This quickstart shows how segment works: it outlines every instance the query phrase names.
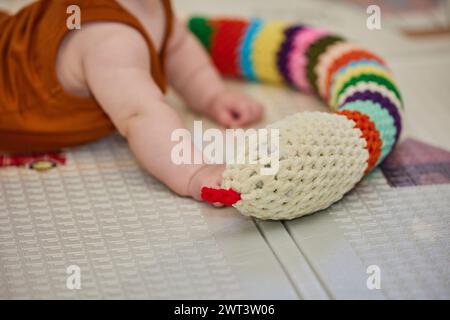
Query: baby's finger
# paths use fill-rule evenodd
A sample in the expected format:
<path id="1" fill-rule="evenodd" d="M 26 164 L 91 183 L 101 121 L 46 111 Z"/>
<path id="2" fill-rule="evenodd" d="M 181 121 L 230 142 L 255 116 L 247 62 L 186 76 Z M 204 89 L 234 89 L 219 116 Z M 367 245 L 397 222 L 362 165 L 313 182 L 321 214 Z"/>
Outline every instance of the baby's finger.
<path id="1" fill-rule="evenodd" d="M 222 177 L 223 176 L 219 176 L 217 177 L 216 178 L 216 179 L 213 184 L 215 188 L 219 188 L 221 187 Z M 224 204 L 219 202 L 215 202 L 211 204 L 213 205 L 213 206 L 217 208 L 224 207 Z"/>
<path id="2" fill-rule="evenodd" d="M 263 105 L 257 102 L 253 102 L 251 106 L 252 112 L 254 119 L 254 121 L 258 121 L 261 120 L 264 110 Z"/>
<path id="3" fill-rule="evenodd" d="M 241 126 L 251 122 L 252 116 L 251 110 L 247 105 L 243 103 L 238 103 L 240 104 L 235 104 L 230 107 L 233 113 L 237 115 L 234 120 L 234 124 Z"/>
<path id="4" fill-rule="evenodd" d="M 249 111 L 249 122 L 254 122 L 258 120 L 258 112 L 256 104 L 252 101 L 248 101 L 246 105 L 246 107 Z"/>
<path id="5" fill-rule="evenodd" d="M 217 208 L 225 207 L 223 206 L 225 205 L 219 202 L 214 202 L 216 203 L 212 203 L 213 206 Z"/>
<path id="6" fill-rule="evenodd" d="M 233 116 L 231 112 L 227 110 L 221 110 L 216 116 L 216 120 L 222 125 L 226 127 L 229 127 L 233 125 L 234 121 L 234 120 Z"/>

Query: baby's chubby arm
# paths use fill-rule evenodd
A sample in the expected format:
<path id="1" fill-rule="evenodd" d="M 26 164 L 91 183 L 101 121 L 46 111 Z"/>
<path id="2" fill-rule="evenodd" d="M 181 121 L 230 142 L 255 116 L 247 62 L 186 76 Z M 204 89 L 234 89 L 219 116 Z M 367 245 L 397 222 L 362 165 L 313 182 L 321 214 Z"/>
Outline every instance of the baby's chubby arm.
<path id="1" fill-rule="evenodd" d="M 166 68 L 170 83 L 192 109 L 198 112 L 206 114 L 221 124 L 227 127 L 234 126 L 242 126 L 257 121 L 261 118 L 263 111 L 261 104 L 250 97 L 242 93 L 234 92 L 227 90 L 221 78 L 204 49 L 187 29 L 181 21 L 175 19 L 173 33 L 167 50 Z"/>
<path id="2" fill-rule="evenodd" d="M 137 159 L 143 167 L 177 193 L 181 195 L 189 195 L 199 199 L 199 189 L 204 185 L 216 185 L 220 184 L 221 168 L 210 168 L 205 170 L 203 165 L 186 164 L 176 165 L 171 159 L 171 152 L 176 142 L 171 142 L 171 135 L 174 130 L 183 127 L 181 120 L 173 109 L 164 102 L 162 93 L 151 77 L 148 48 L 142 36 L 134 30 L 125 26 L 103 25 L 97 26 L 89 38 L 84 42 L 82 56 L 83 73 L 91 93 L 96 99 L 111 119 L 118 130 L 128 141 L 131 148 Z M 192 145 L 190 149 L 195 150 Z"/>

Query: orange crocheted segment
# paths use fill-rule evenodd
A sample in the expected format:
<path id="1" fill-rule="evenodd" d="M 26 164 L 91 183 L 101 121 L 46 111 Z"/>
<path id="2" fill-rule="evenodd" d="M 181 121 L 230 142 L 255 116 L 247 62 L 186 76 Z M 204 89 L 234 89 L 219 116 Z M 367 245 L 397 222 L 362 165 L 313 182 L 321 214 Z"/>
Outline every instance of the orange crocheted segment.
<path id="1" fill-rule="evenodd" d="M 365 172 L 367 174 L 376 164 L 381 154 L 382 141 L 380 137 L 380 134 L 374 123 L 370 119 L 368 116 L 357 111 L 342 110 L 335 113 L 346 116 L 349 119 L 355 121 L 355 128 L 360 129 L 362 133 L 362 137 L 366 140 L 366 148 L 369 153 L 369 157 L 367 161 L 368 165 Z"/>

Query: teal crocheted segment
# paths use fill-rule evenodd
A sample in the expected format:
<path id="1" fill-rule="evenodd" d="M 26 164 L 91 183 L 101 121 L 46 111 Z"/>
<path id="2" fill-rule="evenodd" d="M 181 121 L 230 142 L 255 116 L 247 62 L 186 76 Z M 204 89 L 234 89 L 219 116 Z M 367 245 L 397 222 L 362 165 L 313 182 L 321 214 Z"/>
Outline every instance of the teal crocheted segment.
<path id="1" fill-rule="evenodd" d="M 383 108 L 379 103 L 368 100 L 364 101 L 358 100 L 346 104 L 341 107 L 340 110 L 346 110 L 357 111 L 366 115 L 369 116 L 370 119 L 375 125 L 380 134 L 380 137 L 382 141 L 381 155 L 377 162 L 377 166 L 387 156 L 393 147 L 395 143 L 395 139 L 397 131 L 395 126 L 393 117 L 390 115 L 389 111 Z"/>
<path id="2" fill-rule="evenodd" d="M 240 66 L 243 74 L 248 80 L 255 81 L 256 77 L 253 66 L 253 62 L 251 58 L 253 50 L 253 42 L 255 38 L 263 26 L 263 21 L 260 19 L 252 19 L 250 22 L 242 41 L 242 43 L 239 49 Z"/>

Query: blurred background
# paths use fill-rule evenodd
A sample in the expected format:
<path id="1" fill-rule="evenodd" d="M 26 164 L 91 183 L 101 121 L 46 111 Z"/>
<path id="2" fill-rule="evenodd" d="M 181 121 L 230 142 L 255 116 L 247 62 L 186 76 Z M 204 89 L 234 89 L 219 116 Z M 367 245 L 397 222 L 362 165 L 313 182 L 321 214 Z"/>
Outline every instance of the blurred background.
<path id="1" fill-rule="evenodd" d="M 448 125 L 450 121 L 450 94 L 448 90 L 450 79 L 450 0 L 279 0 L 275 1 L 269 0 L 171 0 L 179 16 L 187 16 L 195 14 L 217 16 L 261 17 L 267 19 L 280 19 L 323 27 L 358 42 L 384 57 L 394 72 L 404 97 L 407 112 L 405 136 L 412 136 L 450 149 L 450 143 Z M 368 30 L 366 23 L 369 15 L 366 11 L 369 5 L 379 5 L 381 12 L 381 30 Z M 256 91 L 255 95 L 264 96 L 267 105 L 292 102 L 290 100 L 283 100 L 284 94 L 275 98 L 270 88 L 253 88 L 249 86 L 243 90 Z M 301 109 L 316 108 L 316 101 L 297 93 L 289 93 L 289 98 L 297 99 Z M 0 0 L 0 7 L 13 12 L 31 1 L 27 0 Z M 275 116 L 269 107 L 269 119 L 277 118 L 284 115 L 279 113 Z M 285 113 L 290 113 L 298 109 L 297 105 L 294 109 L 288 107 Z"/>

